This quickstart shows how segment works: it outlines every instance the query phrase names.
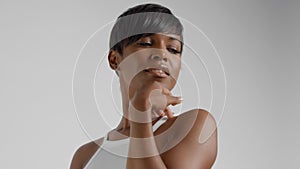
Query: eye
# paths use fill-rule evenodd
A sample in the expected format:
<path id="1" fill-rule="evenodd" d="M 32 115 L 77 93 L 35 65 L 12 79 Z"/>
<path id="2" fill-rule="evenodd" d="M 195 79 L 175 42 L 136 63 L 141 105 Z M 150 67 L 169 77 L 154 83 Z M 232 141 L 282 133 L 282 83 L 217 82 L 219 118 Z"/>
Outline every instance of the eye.
<path id="1" fill-rule="evenodd" d="M 181 52 L 176 49 L 172 48 L 169 48 L 167 49 L 170 53 L 175 54 L 180 54 Z"/>
<path id="2" fill-rule="evenodd" d="M 138 42 L 137 44 L 140 46 L 152 46 L 152 43 L 150 42 Z"/>

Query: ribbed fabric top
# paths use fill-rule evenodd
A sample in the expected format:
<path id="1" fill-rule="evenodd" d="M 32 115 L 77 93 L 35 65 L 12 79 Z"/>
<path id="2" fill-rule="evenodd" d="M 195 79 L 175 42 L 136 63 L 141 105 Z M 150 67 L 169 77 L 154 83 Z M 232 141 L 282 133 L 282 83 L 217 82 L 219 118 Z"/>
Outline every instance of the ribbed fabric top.
<path id="1" fill-rule="evenodd" d="M 127 156 L 129 145 L 129 137 L 124 139 L 112 141 L 108 140 L 108 132 L 105 136 L 102 144 L 92 157 L 84 168 L 85 169 L 125 169 L 126 167 Z M 152 128 L 154 132 L 155 131 L 168 119 L 165 117 L 163 117 L 154 124 Z"/>

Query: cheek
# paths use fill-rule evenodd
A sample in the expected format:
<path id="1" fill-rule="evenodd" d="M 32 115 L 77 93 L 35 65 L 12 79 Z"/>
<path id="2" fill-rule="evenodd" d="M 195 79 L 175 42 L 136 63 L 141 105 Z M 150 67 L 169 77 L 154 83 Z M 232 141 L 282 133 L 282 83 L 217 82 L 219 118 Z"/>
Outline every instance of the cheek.
<path id="1" fill-rule="evenodd" d="M 172 64 L 172 70 L 171 74 L 172 78 L 173 78 L 177 81 L 181 68 L 181 60 L 177 58 L 176 59 L 172 59 L 171 66 Z"/>
<path id="2" fill-rule="evenodd" d="M 147 68 L 148 64 L 147 59 L 149 55 L 149 52 L 141 50 L 139 50 L 128 55 L 125 53 L 124 52 L 124 57 L 122 61 L 119 66 L 119 69 L 120 73 L 127 82 L 129 82 L 140 72 Z"/>

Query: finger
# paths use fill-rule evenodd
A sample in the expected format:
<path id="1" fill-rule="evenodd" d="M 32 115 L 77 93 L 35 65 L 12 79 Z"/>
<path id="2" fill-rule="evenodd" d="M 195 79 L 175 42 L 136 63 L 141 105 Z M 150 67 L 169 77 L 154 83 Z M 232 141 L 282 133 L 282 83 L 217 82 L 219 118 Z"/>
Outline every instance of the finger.
<path id="1" fill-rule="evenodd" d="M 156 111 L 152 111 L 151 116 L 152 119 L 154 119 L 158 117 L 162 117 L 161 116 L 162 113 L 158 110 L 154 110 Z"/>
<path id="2" fill-rule="evenodd" d="M 163 87 L 162 89 L 162 93 L 166 95 L 171 95 L 171 93 L 168 89 Z"/>
<path id="3" fill-rule="evenodd" d="M 162 117 L 166 115 L 166 113 L 162 110 L 158 111 L 161 113 L 159 114 L 161 118 Z"/>
<path id="4" fill-rule="evenodd" d="M 167 107 L 164 112 L 165 112 L 166 116 L 169 118 L 173 118 L 174 117 L 173 113 L 169 107 Z"/>
<path id="5" fill-rule="evenodd" d="M 167 101 L 167 105 L 173 105 L 173 106 L 178 104 L 182 102 L 183 98 L 182 100 L 182 97 L 168 96 L 166 96 Z"/>

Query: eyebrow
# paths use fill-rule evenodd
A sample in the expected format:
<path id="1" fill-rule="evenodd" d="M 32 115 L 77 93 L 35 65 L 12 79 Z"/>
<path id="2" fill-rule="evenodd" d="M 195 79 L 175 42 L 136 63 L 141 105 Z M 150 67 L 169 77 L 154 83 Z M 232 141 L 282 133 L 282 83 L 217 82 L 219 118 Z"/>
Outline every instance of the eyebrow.
<path id="1" fill-rule="evenodd" d="M 175 40 L 180 42 L 181 43 L 182 43 L 179 39 L 172 37 L 169 36 L 169 40 Z"/>

